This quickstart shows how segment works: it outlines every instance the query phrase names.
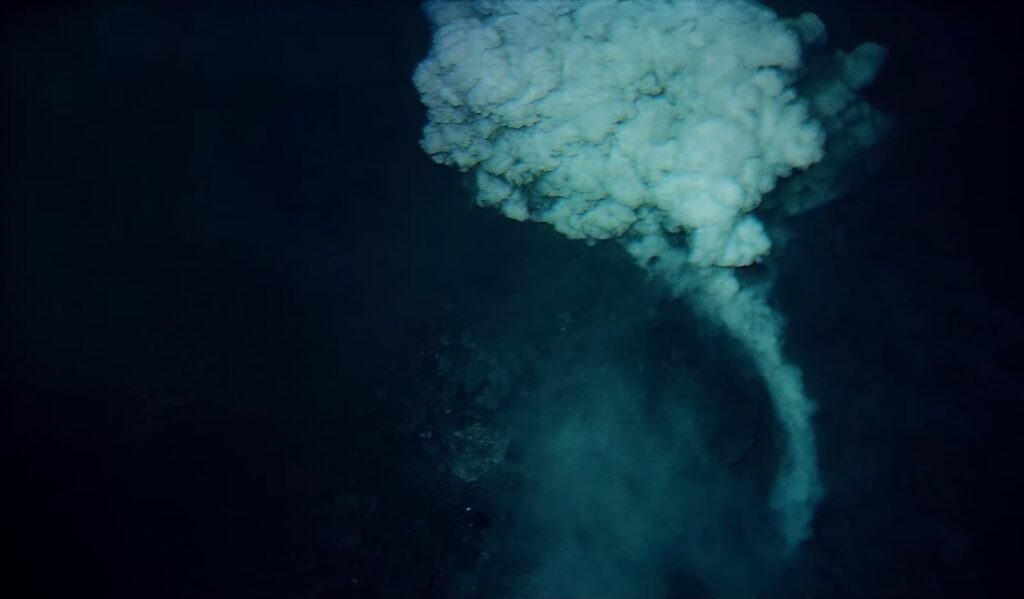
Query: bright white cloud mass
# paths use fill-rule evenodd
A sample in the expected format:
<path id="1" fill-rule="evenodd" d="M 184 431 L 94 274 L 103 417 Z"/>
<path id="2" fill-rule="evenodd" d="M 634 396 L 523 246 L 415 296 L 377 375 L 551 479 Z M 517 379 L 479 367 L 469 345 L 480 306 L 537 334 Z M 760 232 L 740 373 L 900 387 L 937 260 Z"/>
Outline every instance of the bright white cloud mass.
<path id="1" fill-rule="evenodd" d="M 860 99 L 857 92 L 872 80 L 884 59 L 885 49 L 868 42 L 849 52 L 824 53 L 825 25 L 809 12 L 789 21 L 753 2 L 714 0 L 479 0 L 472 2 L 430 1 L 425 7 L 435 29 L 431 51 L 415 72 L 414 81 L 429 114 L 421 144 L 434 160 L 473 174 L 478 205 L 497 208 L 512 219 L 545 222 L 570 238 L 588 241 L 614 240 L 704 315 L 725 327 L 749 353 L 770 395 L 787 443 L 773 498 L 784 540 L 790 549 L 809 536 L 815 506 L 822 496 L 811 419 L 813 403 L 804 392 L 800 370 L 783 357 L 781 317 L 766 302 L 766 287 L 745 286 L 735 275 L 736 269 L 765 260 L 773 246 L 763 214 L 770 207 L 778 215 L 793 214 L 829 201 L 841 192 L 843 167 L 875 141 L 884 129 L 885 119 Z M 778 188 L 771 207 L 762 204 L 766 194 Z M 814 63 L 806 59 L 809 49 L 820 55 Z"/>

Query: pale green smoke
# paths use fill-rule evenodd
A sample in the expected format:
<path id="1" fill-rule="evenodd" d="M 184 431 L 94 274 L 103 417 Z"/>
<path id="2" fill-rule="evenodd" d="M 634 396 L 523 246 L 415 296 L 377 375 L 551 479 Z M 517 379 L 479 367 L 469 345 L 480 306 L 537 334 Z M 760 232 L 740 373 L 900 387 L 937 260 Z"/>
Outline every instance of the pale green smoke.
<path id="1" fill-rule="evenodd" d="M 800 370 L 784 358 L 781 317 L 766 302 L 767 288 L 743 287 L 733 271 L 766 259 L 773 243 L 759 214 L 764 196 L 786 181 L 776 212 L 794 214 L 838 196 L 843 161 L 875 141 L 885 121 L 856 95 L 872 79 L 884 59 L 884 49 L 871 43 L 828 57 L 806 82 L 805 49 L 824 43 L 824 25 L 811 13 L 790 21 L 753 2 L 716 0 L 544 0 L 484 0 L 457 2 L 434 0 L 425 6 L 435 28 L 431 53 L 418 67 L 413 79 L 429 114 L 421 144 L 434 160 L 474 174 L 478 205 L 495 207 L 513 219 L 546 222 L 571 239 L 614 240 L 702 314 L 725 327 L 749 353 L 764 382 L 787 440 L 773 498 L 787 550 L 809 536 L 816 506 L 822 496 L 811 418 L 814 404 L 804 391 Z"/>

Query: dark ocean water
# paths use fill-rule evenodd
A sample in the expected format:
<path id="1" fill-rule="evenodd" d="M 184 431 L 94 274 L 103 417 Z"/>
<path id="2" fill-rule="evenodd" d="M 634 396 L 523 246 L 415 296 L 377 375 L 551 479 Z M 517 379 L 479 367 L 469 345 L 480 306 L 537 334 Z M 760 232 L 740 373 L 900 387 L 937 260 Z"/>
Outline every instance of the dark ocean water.
<path id="1" fill-rule="evenodd" d="M 1019 594 L 1024 410 L 1021 307 L 1020 56 L 1014 23 L 1001 10 L 964 3 L 797 1 L 775 4 L 784 13 L 817 11 L 840 48 L 870 39 L 889 48 L 889 61 L 866 97 L 894 119 L 876 170 L 835 202 L 794 218 L 789 242 L 774 258 L 773 302 L 786 319 L 787 350 L 816 400 L 819 455 L 826 491 L 811 538 L 794 557 L 776 555 L 767 500 L 779 447 L 767 398 L 744 355 L 641 273 L 617 247 L 571 242 L 542 225 L 517 223 L 474 206 L 458 172 L 432 163 L 417 145 L 426 116 L 409 77 L 430 46 L 430 28 L 416 3 L 309 3 L 25 4 L 0 11 L 0 199 L 3 208 L 0 399 L 3 410 L 5 595 L 11 597 L 522 597 L 542 583 L 568 597 L 993 597 Z"/>

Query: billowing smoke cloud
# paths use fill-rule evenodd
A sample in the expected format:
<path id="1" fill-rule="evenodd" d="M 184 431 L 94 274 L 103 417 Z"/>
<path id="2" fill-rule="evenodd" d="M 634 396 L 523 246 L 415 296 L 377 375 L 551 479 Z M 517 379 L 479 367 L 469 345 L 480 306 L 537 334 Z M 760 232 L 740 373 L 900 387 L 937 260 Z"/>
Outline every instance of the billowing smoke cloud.
<path id="1" fill-rule="evenodd" d="M 814 65 L 804 60 L 805 48 L 823 44 L 825 31 L 820 19 L 808 13 L 787 22 L 765 7 L 750 2 L 717 0 L 544 0 L 480 0 L 464 3 L 434 0 L 425 6 L 436 32 L 430 53 L 413 75 L 429 117 L 421 145 L 436 161 L 474 174 L 477 204 L 496 208 L 512 219 L 543 221 L 570 238 L 588 241 L 614 240 L 700 312 L 726 328 L 749 353 L 770 394 L 787 443 L 773 498 L 786 548 L 793 548 L 810 535 L 814 508 L 822 496 L 811 417 L 814 404 L 804 391 L 800 370 L 783 357 L 781 318 L 766 302 L 766 287 L 743 286 L 734 271 L 765 259 L 773 244 L 761 213 L 792 214 L 830 200 L 841 191 L 843 163 L 878 137 L 884 120 L 857 97 L 857 91 L 872 80 L 885 55 L 874 43 L 820 58 Z M 774 207 L 761 205 L 765 196 L 785 181 Z"/>

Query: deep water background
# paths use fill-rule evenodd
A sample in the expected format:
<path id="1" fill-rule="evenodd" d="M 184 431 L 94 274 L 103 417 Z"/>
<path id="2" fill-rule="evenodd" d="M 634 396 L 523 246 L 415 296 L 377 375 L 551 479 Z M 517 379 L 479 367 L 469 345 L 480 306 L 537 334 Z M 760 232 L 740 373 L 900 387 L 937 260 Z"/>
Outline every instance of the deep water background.
<path id="1" fill-rule="evenodd" d="M 432 163 L 416 144 L 425 118 L 409 76 L 429 47 L 429 29 L 417 5 L 408 3 L 283 3 L 25 4 L 0 11 L 0 197 L 3 209 L 0 395 L 3 410 L 5 595 L 20 597 L 503 597 L 561 577 L 598 584 L 620 596 L 1008 597 L 1020 591 L 1022 415 L 1019 159 L 1021 78 L 1013 24 L 1000 9 L 928 2 L 776 2 L 782 13 L 814 9 L 841 48 L 869 38 L 890 48 L 890 60 L 868 98 L 895 118 L 876 172 L 835 203 L 793 219 L 791 240 L 777 251 L 775 299 L 787 320 L 788 350 L 818 401 L 820 460 L 827 491 L 812 538 L 790 563 L 772 556 L 764 499 L 777 460 L 770 409 L 742 355 L 644 277 L 615 247 L 577 245 L 538 225 L 520 224 L 472 206 L 458 173 Z M 470 429 L 509 443 L 500 465 L 472 482 L 451 475 Z M 637 475 L 636 481 L 602 480 L 601 473 Z"/>

